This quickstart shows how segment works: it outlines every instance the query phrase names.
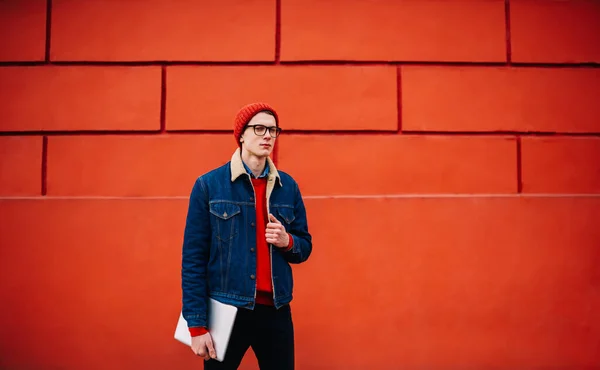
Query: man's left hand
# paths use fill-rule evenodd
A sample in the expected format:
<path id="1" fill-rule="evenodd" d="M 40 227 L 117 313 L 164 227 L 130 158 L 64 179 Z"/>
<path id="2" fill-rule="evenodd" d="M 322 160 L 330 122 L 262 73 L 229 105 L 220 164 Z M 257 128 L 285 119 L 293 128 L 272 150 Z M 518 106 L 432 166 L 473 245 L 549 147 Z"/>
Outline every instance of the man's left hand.
<path id="1" fill-rule="evenodd" d="M 266 241 L 271 244 L 277 247 L 281 248 L 285 248 L 289 246 L 289 236 L 285 229 L 285 228 L 277 218 L 271 214 L 269 214 L 269 222 L 266 229 Z"/>

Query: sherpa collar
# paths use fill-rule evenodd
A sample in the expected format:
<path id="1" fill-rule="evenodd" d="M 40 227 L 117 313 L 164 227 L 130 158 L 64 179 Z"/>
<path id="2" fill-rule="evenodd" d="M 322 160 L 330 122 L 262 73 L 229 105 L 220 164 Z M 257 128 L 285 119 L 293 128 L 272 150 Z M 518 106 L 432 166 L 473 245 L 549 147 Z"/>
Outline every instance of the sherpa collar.
<path id="1" fill-rule="evenodd" d="M 247 173 L 244 167 L 241 157 L 241 151 L 238 147 L 232 156 L 231 161 L 231 182 L 235 181 L 238 177 L 243 175 Z M 277 170 L 273 162 L 270 157 L 267 157 L 267 163 L 269 167 L 268 181 L 270 182 L 276 179 L 281 187 L 282 185 L 281 179 Z"/>

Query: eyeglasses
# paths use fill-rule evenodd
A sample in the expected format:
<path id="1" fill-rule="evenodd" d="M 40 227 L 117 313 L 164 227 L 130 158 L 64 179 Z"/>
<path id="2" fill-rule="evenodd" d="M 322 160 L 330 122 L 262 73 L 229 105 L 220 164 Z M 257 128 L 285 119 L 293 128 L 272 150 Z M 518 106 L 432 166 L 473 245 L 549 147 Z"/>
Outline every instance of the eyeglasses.
<path id="1" fill-rule="evenodd" d="M 272 138 L 275 138 L 279 136 L 282 130 L 281 128 L 275 126 L 269 127 L 262 125 L 249 125 L 246 127 L 252 127 L 256 136 L 263 136 L 267 133 L 266 132 L 268 128 L 269 133 Z"/>

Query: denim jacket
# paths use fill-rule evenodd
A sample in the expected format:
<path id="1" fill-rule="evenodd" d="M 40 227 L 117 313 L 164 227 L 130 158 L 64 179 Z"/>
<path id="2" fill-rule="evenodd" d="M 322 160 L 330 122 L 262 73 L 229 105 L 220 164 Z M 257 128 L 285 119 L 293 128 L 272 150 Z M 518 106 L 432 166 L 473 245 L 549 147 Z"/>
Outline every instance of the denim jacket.
<path id="1" fill-rule="evenodd" d="M 185 226 L 182 255 L 182 313 L 189 327 L 207 326 L 207 306 L 209 297 L 226 304 L 253 309 L 256 295 L 256 215 L 253 184 L 241 158 L 238 148 L 228 163 L 197 178 L 191 192 Z M 293 247 L 288 252 L 269 244 L 275 308 L 279 308 L 292 300 L 293 281 L 291 264 L 298 264 L 307 260 L 312 251 L 312 238 L 309 233 L 305 208 L 298 185 L 290 175 L 276 169 L 271 159 L 267 158 L 268 167 L 266 195 L 267 212 L 272 213 L 284 226 L 293 239 Z"/>

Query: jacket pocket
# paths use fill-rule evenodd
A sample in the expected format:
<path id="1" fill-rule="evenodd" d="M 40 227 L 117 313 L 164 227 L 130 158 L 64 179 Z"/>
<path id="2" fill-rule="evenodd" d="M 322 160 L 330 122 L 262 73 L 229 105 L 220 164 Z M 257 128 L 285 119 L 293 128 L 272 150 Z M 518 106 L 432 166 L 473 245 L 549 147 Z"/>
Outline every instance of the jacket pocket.
<path id="1" fill-rule="evenodd" d="M 284 221 L 287 225 L 289 225 L 295 220 L 295 216 L 294 209 L 290 207 L 278 207 L 277 210 L 277 215 L 278 213 L 280 219 Z"/>
<path id="2" fill-rule="evenodd" d="M 222 241 L 228 241 L 235 236 L 238 232 L 239 227 L 237 217 L 241 212 L 240 206 L 236 204 L 227 202 L 210 202 L 209 207 L 210 212 L 214 217 L 214 230 L 218 239 Z"/>

